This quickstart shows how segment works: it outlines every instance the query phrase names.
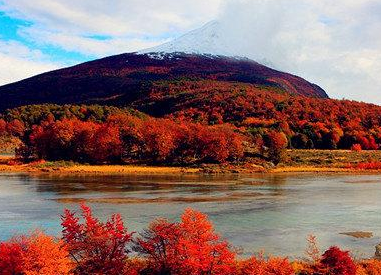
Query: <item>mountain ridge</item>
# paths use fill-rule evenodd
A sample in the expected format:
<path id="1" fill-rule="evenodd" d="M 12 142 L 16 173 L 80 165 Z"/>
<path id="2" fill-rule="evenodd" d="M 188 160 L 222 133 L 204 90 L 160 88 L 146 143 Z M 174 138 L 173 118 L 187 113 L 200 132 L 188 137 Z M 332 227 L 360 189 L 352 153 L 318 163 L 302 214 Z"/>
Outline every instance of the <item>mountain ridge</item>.
<path id="1" fill-rule="evenodd" d="M 185 78 L 190 80 L 205 81 L 211 80 L 219 82 L 240 83 L 267 87 L 271 90 L 312 97 L 329 98 L 322 88 L 297 76 L 272 69 L 246 58 L 239 58 L 209 55 L 201 55 L 181 53 L 126 53 L 83 63 L 67 68 L 55 70 L 0 87 L 0 111 L 24 105 L 49 103 L 60 104 L 67 104 L 90 103 L 120 106 L 129 106 L 137 100 L 141 101 L 151 93 L 151 88 L 157 82 L 174 81 Z"/>

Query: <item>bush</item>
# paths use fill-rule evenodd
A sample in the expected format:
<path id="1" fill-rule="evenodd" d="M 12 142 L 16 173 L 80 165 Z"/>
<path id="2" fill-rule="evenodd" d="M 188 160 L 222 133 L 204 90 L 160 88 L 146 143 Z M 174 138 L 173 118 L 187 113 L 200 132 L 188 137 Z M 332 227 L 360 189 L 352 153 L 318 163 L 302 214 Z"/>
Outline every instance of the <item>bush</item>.
<path id="1" fill-rule="evenodd" d="M 147 258 L 149 264 L 145 274 L 213 274 L 224 275 L 233 274 L 235 266 L 235 252 L 230 250 L 228 243 L 222 240 L 214 231 L 212 224 L 208 221 L 207 216 L 199 212 L 187 208 L 181 218 L 181 222 L 177 223 L 172 223 L 165 220 L 159 220 L 151 224 L 149 228 L 136 242 L 135 250 Z"/>
<path id="2" fill-rule="evenodd" d="M 132 239 L 132 234 L 128 233 L 119 214 L 114 215 L 105 223 L 101 222 L 93 216 L 90 208 L 85 205 L 81 206 L 83 222 L 81 223 L 75 213 L 66 209 L 62 218 L 63 234 L 63 239 L 66 243 L 71 256 L 77 264 L 75 270 L 79 274 L 104 274 L 115 275 L 119 274 L 124 270 L 126 262 L 128 258 L 128 251 L 127 246 Z"/>
<path id="3" fill-rule="evenodd" d="M 356 267 L 351 257 L 350 256 L 348 251 L 341 251 L 338 247 L 334 246 L 326 251 L 322 256 L 322 258 L 320 262 L 321 268 L 325 273 L 323 274 L 342 275 L 356 275 Z"/>
<path id="4" fill-rule="evenodd" d="M 266 261 L 262 256 L 258 258 L 254 257 L 242 261 L 238 263 L 238 269 L 237 274 L 240 275 L 291 275 L 295 274 L 294 270 L 288 259 L 284 258 L 271 257 Z"/>
<path id="5" fill-rule="evenodd" d="M 353 144 L 351 148 L 352 151 L 356 151 L 357 152 L 362 151 L 362 149 L 361 144 Z"/>
<path id="6" fill-rule="evenodd" d="M 63 241 L 58 241 L 53 238 L 54 237 L 48 236 L 41 232 L 36 232 L 28 236 L 22 236 L 16 237 L 7 242 L 0 244 L 0 270 L 2 275 L 22 274 L 33 275 L 52 275 L 50 274 L 63 275 L 70 274 L 73 267 L 73 263 L 69 257 L 69 253 Z"/>

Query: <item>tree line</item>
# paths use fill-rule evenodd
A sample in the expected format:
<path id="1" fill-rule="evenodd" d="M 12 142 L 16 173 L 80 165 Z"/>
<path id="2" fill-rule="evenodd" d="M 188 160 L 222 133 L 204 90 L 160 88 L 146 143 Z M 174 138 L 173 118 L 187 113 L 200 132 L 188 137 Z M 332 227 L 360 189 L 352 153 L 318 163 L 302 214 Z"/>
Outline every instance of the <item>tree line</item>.
<path id="1" fill-rule="evenodd" d="M 262 97 L 249 106 L 265 104 L 262 108 L 262 115 L 241 117 L 241 120 L 231 121 L 217 117 L 223 113 L 217 111 L 213 113 L 213 120 L 200 118 L 196 109 L 185 109 L 162 118 L 155 118 L 132 109 L 93 105 L 34 105 L 8 110 L 0 116 L 0 138 L 6 136 L 16 137 L 22 141 L 17 151 L 17 155 L 25 160 L 41 159 L 52 160 L 68 160 L 87 163 L 144 163 L 182 165 L 186 164 L 215 163 L 242 161 L 248 156 L 260 157 L 276 164 L 280 162 L 285 148 L 308 149 L 316 148 L 329 149 L 377 150 L 381 141 L 381 128 L 377 119 L 377 107 L 372 105 L 367 111 L 360 108 L 356 113 L 364 113 L 357 119 L 341 119 L 331 114 L 328 123 L 324 111 L 316 112 L 298 106 L 296 113 L 281 118 L 278 110 L 289 110 L 301 103 L 297 100 L 292 103 L 278 103 L 277 107 L 270 101 L 264 102 L 269 96 L 267 91 Z M 323 99 L 306 99 L 304 107 L 316 100 L 323 102 Z M 277 94 L 270 97 L 274 99 L 285 95 Z M 256 97 L 262 94 L 256 91 Z M 338 111 L 332 108 L 335 115 Z M 349 110 L 348 117 L 353 115 Z M 362 106 L 360 102 L 355 106 Z M 306 114 L 310 113 L 308 120 Z"/>

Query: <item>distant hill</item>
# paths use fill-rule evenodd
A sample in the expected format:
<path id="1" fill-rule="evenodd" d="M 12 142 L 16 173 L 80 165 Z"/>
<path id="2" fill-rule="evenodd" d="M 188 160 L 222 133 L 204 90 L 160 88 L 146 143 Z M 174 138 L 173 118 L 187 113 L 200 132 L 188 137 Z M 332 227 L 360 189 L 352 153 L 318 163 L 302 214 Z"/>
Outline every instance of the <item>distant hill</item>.
<path id="1" fill-rule="evenodd" d="M 292 95 L 299 95 L 316 98 L 328 98 L 326 92 L 318 86 L 294 75 L 274 70 L 251 60 L 244 58 L 234 58 L 219 56 L 178 53 L 149 53 L 143 54 L 131 53 L 108 57 L 67 68 L 53 71 L 0 87 L 0 111 L 24 105 L 49 103 L 58 104 L 95 104 L 133 107 L 148 114 L 161 116 L 168 114 L 183 104 L 195 97 L 202 86 L 202 93 L 210 95 L 214 93 L 218 93 L 220 89 L 226 93 L 228 88 L 242 85 L 251 89 L 264 90 L 270 93 L 284 93 Z M 188 97 L 172 96 L 163 101 L 164 94 L 160 94 L 159 105 L 155 98 L 158 90 L 163 91 L 163 87 L 176 86 L 181 89 L 182 84 L 188 93 Z M 197 104 L 203 104 L 199 100 Z M 177 88 L 177 93 L 181 93 Z"/>

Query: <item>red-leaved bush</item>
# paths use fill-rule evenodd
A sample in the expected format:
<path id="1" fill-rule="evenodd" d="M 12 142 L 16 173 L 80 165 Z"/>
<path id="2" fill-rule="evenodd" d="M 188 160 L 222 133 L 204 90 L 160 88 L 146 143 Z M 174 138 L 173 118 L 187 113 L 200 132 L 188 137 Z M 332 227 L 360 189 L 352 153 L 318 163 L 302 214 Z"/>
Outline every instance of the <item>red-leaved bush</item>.
<path id="1" fill-rule="evenodd" d="M 128 255 L 127 245 L 132 240 L 132 234 L 127 232 L 120 215 L 116 214 L 111 217 L 106 223 L 103 223 L 93 216 L 90 208 L 85 205 L 81 205 L 83 222 L 72 212 L 66 209 L 62 218 L 63 234 L 63 239 L 66 243 L 71 256 L 76 261 L 76 272 L 79 274 L 120 274 L 123 272 Z"/>
<path id="2" fill-rule="evenodd" d="M 235 252 L 231 250 L 228 243 L 220 239 L 219 235 L 215 233 L 212 225 L 204 214 L 188 208 L 182 216 L 180 223 L 174 223 L 163 220 L 159 220 L 152 223 L 147 231 L 143 233 L 141 237 L 137 239 L 136 243 L 135 250 L 146 257 L 148 261 L 148 268 L 144 271 L 148 274 L 217 274 L 223 275 L 234 274 L 235 262 Z"/>
<path id="3" fill-rule="evenodd" d="M 321 264 L 321 268 L 325 273 L 323 274 L 342 275 L 356 275 L 356 266 L 354 262 L 350 256 L 348 251 L 341 251 L 338 247 L 334 246 L 326 251 L 322 256 L 320 263 Z"/>

